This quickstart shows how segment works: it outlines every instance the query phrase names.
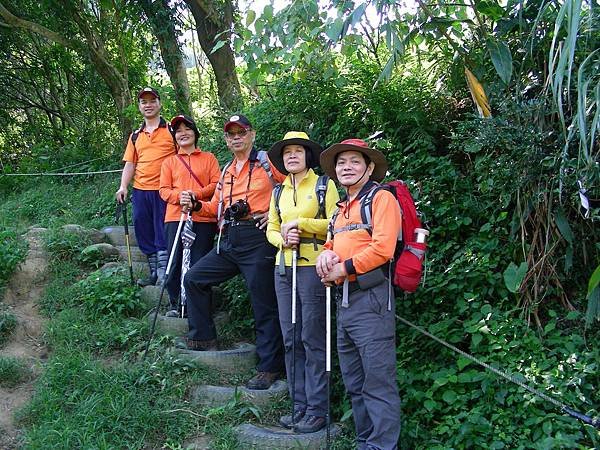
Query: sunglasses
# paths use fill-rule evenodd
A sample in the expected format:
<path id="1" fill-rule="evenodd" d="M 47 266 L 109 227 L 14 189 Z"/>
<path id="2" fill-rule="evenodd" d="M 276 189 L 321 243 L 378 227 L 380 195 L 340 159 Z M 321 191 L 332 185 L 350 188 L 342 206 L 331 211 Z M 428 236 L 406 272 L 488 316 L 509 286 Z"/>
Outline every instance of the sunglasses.
<path id="1" fill-rule="evenodd" d="M 250 129 L 244 129 L 237 132 L 232 132 L 228 131 L 224 133 L 226 139 L 232 139 L 238 136 L 242 138 L 249 134 Z"/>

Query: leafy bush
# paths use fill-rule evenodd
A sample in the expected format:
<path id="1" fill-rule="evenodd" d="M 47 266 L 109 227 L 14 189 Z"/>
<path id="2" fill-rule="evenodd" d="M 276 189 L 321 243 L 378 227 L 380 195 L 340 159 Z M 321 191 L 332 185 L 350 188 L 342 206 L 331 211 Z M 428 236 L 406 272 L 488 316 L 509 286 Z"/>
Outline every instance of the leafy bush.
<path id="1" fill-rule="evenodd" d="M 131 285 L 129 278 L 121 266 L 106 270 L 97 270 L 82 280 L 77 283 L 74 289 L 75 293 L 74 301 L 81 302 L 82 306 L 94 315 L 115 315 L 130 316 L 143 312 L 144 306 L 140 299 L 138 288 Z"/>
<path id="2" fill-rule="evenodd" d="M 0 311 L 0 348 L 9 340 L 11 335 L 15 329 L 17 325 L 17 320 L 14 314 L 6 311 Z"/>
<path id="3" fill-rule="evenodd" d="M 0 258 L 0 293 L 19 263 L 24 260 L 27 250 L 27 246 L 26 241 L 18 236 L 15 231 L 6 228 L 0 225 L 0 255 L 2 255 Z"/>
<path id="4" fill-rule="evenodd" d="M 5 387 L 14 387 L 28 380 L 31 376 L 31 370 L 26 366 L 24 362 L 17 358 L 13 357 L 0 356 L 0 386 Z"/>
<path id="5" fill-rule="evenodd" d="M 72 260 L 77 261 L 80 257 L 82 250 L 92 243 L 88 238 L 82 235 L 66 232 L 60 228 L 49 230 L 46 236 L 46 248 L 55 260 L 64 261 Z"/>

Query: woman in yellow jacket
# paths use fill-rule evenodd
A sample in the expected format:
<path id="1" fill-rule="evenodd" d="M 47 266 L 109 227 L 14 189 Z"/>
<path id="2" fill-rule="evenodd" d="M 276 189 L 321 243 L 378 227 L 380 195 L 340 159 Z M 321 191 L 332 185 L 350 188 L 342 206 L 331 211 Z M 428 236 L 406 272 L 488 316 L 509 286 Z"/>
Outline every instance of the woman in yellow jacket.
<path id="1" fill-rule="evenodd" d="M 319 177 L 312 169 L 318 165 L 322 147 L 309 139 L 305 132 L 288 132 L 282 140 L 273 145 L 268 154 L 271 161 L 276 168 L 287 176 L 279 188 L 274 189 L 269 211 L 267 238 L 279 251 L 276 258 L 275 273 L 275 287 L 277 296 L 280 322 L 284 341 L 286 369 L 290 395 L 294 400 L 293 413 L 280 418 L 280 425 L 304 433 L 316 432 L 326 425 L 327 399 L 325 367 L 325 289 L 315 270 L 316 258 L 323 248 L 329 221 L 337 206 L 339 196 L 333 181 L 328 178 Z M 294 247 L 297 252 L 296 329 L 292 324 L 291 316 L 292 304 L 292 256 Z"/>

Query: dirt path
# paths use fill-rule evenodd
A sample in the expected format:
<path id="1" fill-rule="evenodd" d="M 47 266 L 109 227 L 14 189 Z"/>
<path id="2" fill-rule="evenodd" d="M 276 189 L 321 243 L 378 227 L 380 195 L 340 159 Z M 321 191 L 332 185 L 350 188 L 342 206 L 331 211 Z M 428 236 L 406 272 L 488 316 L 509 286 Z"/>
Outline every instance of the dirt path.
<path id="1" fill-rule="evenodd" d="M 29 250 L 25 261 L 15 273 L 9 283 L 2 303 L 16 316 L 18 323 L 16 330 L 10 340 L 0 351 L 0 355 L 17 357 L 28 362 L 34 373 L 39 373 L 41 362 L 47 358 L 47 350 L 44 346 L 41 335 L 44 327 L 44 320 L 38 312 L 37 303 L 46 286 L 46 273 L 48 263 L 42 236 L 45 229 L 39 228 L 32 228 L 24 235 L 29 243 Z M 18 435 L 19 431 L 15 426 L 13 413 L 29 401 L 33 391 L 34 380 L 13 388 L 0 388 L 0 449 L 18 449 Z"/>

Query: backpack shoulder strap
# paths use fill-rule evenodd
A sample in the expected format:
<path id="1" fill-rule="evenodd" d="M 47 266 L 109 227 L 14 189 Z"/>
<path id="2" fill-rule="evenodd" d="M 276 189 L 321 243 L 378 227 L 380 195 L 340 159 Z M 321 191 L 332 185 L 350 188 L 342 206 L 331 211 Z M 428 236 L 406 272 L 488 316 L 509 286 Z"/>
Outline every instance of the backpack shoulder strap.
<path id="1" fill-rule="evenodd" d="M 273 188 L 273 192 L 275 208 L 277 214 L 281 222 L 281 211 L 279 206 L 280 200 L 281 195 L 283 190 L 283 184 L 276 184 Z"/>
<path id="2" fill-rule="evenodd" d="M 377 185 L 365 194 L 361 200 L 360 207 L 361 219 L 363 223 L 368 226 L 367 231 L 372 235 L 372 204 L 376 193 L 382 189 L 386 189 L 386 187 L 382 185 Z"/>
<path id="3" fill-rule="evenodd" d="M 326 175 L 322 175 L 318 177 L 318 179 L 315 188 L 318 204 L 318 209 L 317 214 L 314 218 L 326 218 L 326 208 L 325 201 L 327 190 L 328 183 L 330 178 Z"/>
<path id="4" fill-rule="evenodd" d="M 222 170 L 217 186 L 220 190 L 218 206 L 217 211 L 217 223 L 220 224 L 221 219 L 223 210 L 224 196 L 224 178 L 226 172 L 233 162 L 233 160 L 231 160 L 225 164 Z"/>
<path id="5" fill-rule="evenodd" d="M 259 150 L 257 153 L 257 157 L 262 168 L 266 171 L 270 181 L 274 188 L 277 184 L 274 178 L 268 158 L 267 153 L 265 150 Z"/>

